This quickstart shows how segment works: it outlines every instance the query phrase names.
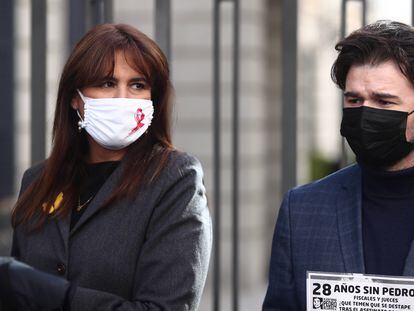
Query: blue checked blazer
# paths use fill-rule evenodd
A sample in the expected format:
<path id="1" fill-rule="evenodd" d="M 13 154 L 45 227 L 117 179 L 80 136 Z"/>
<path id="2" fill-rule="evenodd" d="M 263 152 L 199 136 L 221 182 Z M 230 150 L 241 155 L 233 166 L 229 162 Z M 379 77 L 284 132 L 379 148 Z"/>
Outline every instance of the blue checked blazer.
<path id="1" fill-rule="evenodd" d="M 267 293 L 263 305 L 263 311 L 288 310 L 306 310 L 306 271 L 315 271 L 349 273 L 365 273 L 362 238 L 361 201 L 361 174 L 359 166 L 354 165 L 343 169 L 313 183 L 292 189 L 286 194 L 279 212 L 273 239 L 269 276 L 269 283 Z M 403 275 L 414 276 L 414 245 L 412 245 L 407 258 Z"/>

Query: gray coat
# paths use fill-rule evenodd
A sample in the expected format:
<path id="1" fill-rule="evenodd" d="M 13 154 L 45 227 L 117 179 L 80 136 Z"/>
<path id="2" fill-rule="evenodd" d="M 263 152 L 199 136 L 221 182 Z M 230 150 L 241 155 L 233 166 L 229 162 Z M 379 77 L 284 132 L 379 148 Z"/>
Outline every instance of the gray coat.
<path id="1" fill-rule="evenodd" d="M 108 207 L 100 209 L 101 204 L 107 199 L 118 182 L 124 167 L 122 161 L 96 195 L 80 219 L 70 232 L 70 216 L 62 220 L 50 218 L 39 232 L 25 234 L 21 224 L 14 230 L 12 256 L 40 270 L 67 278 L 75 288 L 70 302 L 71 310 L 197 310 L 206 278 L 212 241 L 211 221 L 207 205 L 202 168 L 195 158 L 184 153 L 173 152 L 167 164 L 156 181 L 149 187 L 144 187 L 133 200 L 127 199 L 118 200 Z M 26 171 L 22 181 L 22 192 L 26 189 L 42 169 L 41 164 Z"/>

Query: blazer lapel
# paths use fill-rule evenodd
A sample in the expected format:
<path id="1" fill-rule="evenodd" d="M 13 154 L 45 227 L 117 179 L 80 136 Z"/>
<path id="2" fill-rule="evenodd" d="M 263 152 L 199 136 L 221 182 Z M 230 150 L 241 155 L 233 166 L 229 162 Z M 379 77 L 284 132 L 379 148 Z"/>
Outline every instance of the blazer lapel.
<path id="1" fill-rule="evenodd" d="M 365 273 L 363 250 L 362 234 L 361 197 L 361 175 L 359 167 L 355 165 L 354 167 L 350 168 L 350 173 L 342 184 L 342 192 L 338 199 L 337 208 L 338 227 L 343 260 L 344 260 L 345 270 L 348 273 Z"/>
<path id="2" fill-rule="evenodd" d="M 406 259 L 404 268 L 403 273 L 404 276 L 414 276 L 414 239 L 411 243 L 410 249 L 408 255 Z"/>
<path id="3" fill-rule="evenodd" d="M 344 258 L 346 272 L 354 272 L 365 273 L 362 236 L 362 229 L 361 204 L 362 200 L 361 195 L 361 176 L 359 168 L 356 165 L 354 171 L 343 184 L 344 192 L 337 205 L 337 210 L 339 229 L 340 240 L 343 258 Z M 406 259 L 403 274 L 405 276 L 414 276 L 414 239 L 411 243 L 410 249 Z"/>
<path id="4" fill-rule="evenodd" d="M 81 226 L 97 212 L 98 212 L 103 203 L 110 197 L 114 189 L 118 184 L 121 178 L 123 170 L 123 162 L 122 161 L 118 167 L 115 170 L 105 182 L 89 204 L 87 208 L 84 213 L 69 233 L 68 236 L 72 236 Z M 68 223 L 68 229 L 69 227 L 70 219 Z"/>
<path id="5" fill-rule="evenodd" d="M 58 218 L 54 219 L 55 223 L 56 223 L 61 235 L 64 245 L 64 246 L 67 251 L 68 247 L 69 230 L 70 226 L 70 213 L 69 215 L 62 219 L 63 218 Z"/>

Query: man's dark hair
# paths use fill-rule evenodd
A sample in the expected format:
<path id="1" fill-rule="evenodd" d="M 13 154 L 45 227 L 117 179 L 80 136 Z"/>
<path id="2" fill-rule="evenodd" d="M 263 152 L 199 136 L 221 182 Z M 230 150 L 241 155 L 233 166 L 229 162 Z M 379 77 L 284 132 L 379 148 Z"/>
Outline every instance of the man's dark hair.
<path id="1" fill-rule="evenodd" d="M 404 76 L 414 85 L 414 28 L 408 25 L 398 22 L 382 20 L 363 27 L 353 32 L 347 37 L 336 44 L 335 48 L 339 53 L 337 58 L 331 69 L 331 79 L 344 91 L 347 74 L 352 65 L 361 65 L 365 64 L 376 65 L 380 64 L 389 60 L 394 61 L 399 67 Z"/>

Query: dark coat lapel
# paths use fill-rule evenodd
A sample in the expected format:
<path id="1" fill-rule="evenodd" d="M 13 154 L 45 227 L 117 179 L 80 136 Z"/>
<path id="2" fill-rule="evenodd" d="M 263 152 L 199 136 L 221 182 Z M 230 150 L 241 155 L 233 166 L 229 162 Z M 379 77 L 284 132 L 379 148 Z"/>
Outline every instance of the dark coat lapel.
<path id="1" fill-rule="evenodd" d="M 362 225 L 361 194 L 362 190 L 361 181 L 361 175 L 359 167 L 356 165 L 348 169 L 350 170 L 342 182 L 342 191 L 338 198 L 337 209 L 338 225 L 341 249 L 345 267 L 345 271 L 348 273 L 365 273 L 363 250 L 362 231 Z"/>
<path id="2" fill-rule="evenodd" d="M 111 175 L 105 182 L 88 206 L 84 213 L 76 224 L 70 232 L 70 236 L 74 234 L 81 226 L 97 212 L 98 212 L 103 203 L 110 197 L 114 189 L 119 183 L 123 170 L 123 161 L 115 170 Z"/>
<path id="3" fill-rule="evenodd" d="M 69 232 L 71 215 L 70 214 L 64 218 L 58 218 L 54 219 L 57 225 L 59 230 L 66 250 L 68 249 L 68 244 Z"/>
<path id="4" fill-rule="evenodd" d="M 71 215 L 69 214 L 66 218 L 62 219 L 56 219 L 57 224 L 62 235 L 65 245 L 66 249 L 68 245 L 68 240 L 70 236 L 74 234 L 79 228 L 99 210 L 103 203 L 108 199 L 119 182 L 123 171 L 123 161 L 115 170 L 111 175 L 105 182 L 88 206 L 84 213 L 73 228 L 70 230 Z"/>

